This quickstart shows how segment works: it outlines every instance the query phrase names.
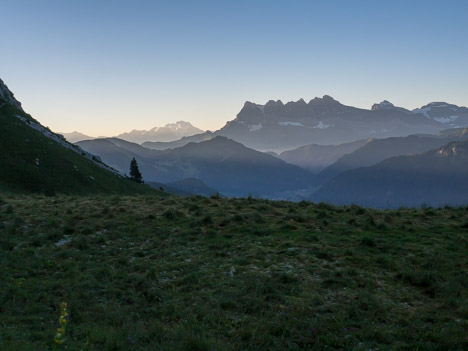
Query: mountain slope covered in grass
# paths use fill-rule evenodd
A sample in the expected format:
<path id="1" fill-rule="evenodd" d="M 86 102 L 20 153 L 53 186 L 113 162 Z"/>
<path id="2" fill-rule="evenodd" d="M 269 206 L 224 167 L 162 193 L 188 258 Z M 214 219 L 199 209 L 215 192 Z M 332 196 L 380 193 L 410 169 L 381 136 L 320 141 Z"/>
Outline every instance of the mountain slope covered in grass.
<path id="1" fill-rule="evenodd" d="M 151 188 L 137 184 L 123 177 L 106 165 L 74 145 L 70 144 L 57 135 L 42 126 L 30 116 L 6 99 L 0 97 L 0 190 L 16 192 L 36 192 L 48 194 L 60 193 L 75 194 L 116 193 L 126 194 L 152 192 Z"/>

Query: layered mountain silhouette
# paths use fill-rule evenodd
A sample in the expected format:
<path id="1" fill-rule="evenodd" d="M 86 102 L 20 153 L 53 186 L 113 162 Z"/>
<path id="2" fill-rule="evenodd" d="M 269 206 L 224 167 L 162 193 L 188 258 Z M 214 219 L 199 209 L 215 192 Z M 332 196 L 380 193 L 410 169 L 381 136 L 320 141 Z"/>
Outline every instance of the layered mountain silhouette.
<path id="1" fill-rule="evenodd" d="M 419 133 L 433 134 L 443 129 L 468 126 L 468 109 L 451 104 L 435 102 L 411 111 L 394 105 L 386 100 L 378 104 L 374 104 L 370 110 L 362 109 L 344 105 L 326 94 L 323 98 L 314 98 L 307 103 L 303 99 L 293 102 L 270 101 L 263 105 L 250 102 L 246 102 L 234 120 L 227 122 L 225 126 L 218 131 L 205 133 L 182 139 L 169 143 L 153 143 L 149 142 L 142 144 L 147 147 L 161 150 L 181 146 L 193 141 L 197 142 L 210 139 L 216 136 L 224 136 L 241 143 L 248 147 L 261 151 L 274 151 L 278 153 L 311 144 L 322 145 L 342 144 L 372 138 L 383 138 L 409 135 Z"/>
<path id="2" fill-rule="evenodd" d="M 284 151 L 277 156 L 284 161 L 301 167 L 313 173 L 318 173 L 325 168 L 337 161 L 341 157 L 354 151 L 360 148 L 373 139 L 369 139 L 365 140 L 360 140 L 353 142 L 334 145 L 318 145 L 316 144 L 306 145 L 293 150 Z"/>
<path id="3" fill-rule="evenodd" d="M 73 143 L 74 143 L 85 140 L 91 140 L 95 138 L 82 133 L 80 132 L 74 131 L 69 133 L 64 132 L 60 132 L 57 134 L 61 134 L 68 142 Z"/>
<path id="4" fill-rule="evenodd" d="M 141 185 L 124 178 L 119 172 L 105 164 L 97 157 L 68 142 L 60 135 L 54 133 L 24 112 L 20 104 L 4 83 L 0 79 L 0 170 L 0 190 L 11 192 L 35 192 L 47 194 L 61 193 L 72 194 L 117 193 L 128 194 L 154 192 L 149 187 Z"/>
<path id="5" fill-rule="evenodd" d="M 210 131 L 203 132 L 205 133 L 197 134 L 192 136 L 184 137 L 178 140 L 169 142 L 145 142 L 141 144 L 142 146 L 150 149 L 159 150 L 164 150 L 171 149 L 184 146 L 192 142 L 198 142 L 207 141 L 212 139 L 217 135 Z"/>
<path id="6" fill-rule="evenodd" d="M 468 129 L 452 129 L 443 131 L 434 135 L 413 135 L 406 137 L 394 137 L 383 139 L 371 139 L 361 147 L 350 153 L 342 156 L 334 163 L 324 169 L 319 173 L 318 178 L 319 182 L 323 183 L 337 175 L 348 170 L 370 166 L 391 157 L 405 155 L 418 154 L 454 141 L 464 140 L 468 139 Z"/>
<path id="7" fill-rule="evenodd" d="M 468 140 L 453 142 L 418 155 L 392 157 L 370 167 L 360 168 L 345 172 L 338 175 L 312 195 L 311 199 L 318 202 L 322 201 L 337 204 L 356 204 L 365 206 L 387 208 L 396 208 L 402 206 L 418 206 L 425 205 L 432 206 L 455 205 L 463 205 L 467 203 L 468 195 Z"/>
<path id="8" fill-rule="evenodd" d="M 78 142 L 80 146 L 87 151 L 100 156 L 105 162 L 122 171 L 127 171 L 131 158 L 136 157 L 144 179 L 148 182 L 154 181 L 162 183 L 168 183 L 187 178 L 195 178 L 200 180 L 208 186 L 228 196 L 248 196 L 249 194 L 261 196 L 267 196 L 279 192 L 310 187 L 314 181 L 314 176 L 307 171 L 297 166 L 291 165 L 273 156 L 250 149 L 239 143 L 223 137 L 216 137 L 210 140 L 198 143 L 190 143 L 182 147 L 163 151 L 152 150 L 146 149 L 136 144 L 132 144 L 132 148 L 117 139 L 106 139 Z"/>
<path id="9" fill-rule="evenodd" d="M 168 144 L 172 146 L 169 147 L 163 147 L 160 149 L 165 149 L 174 147 L 170 144 L 175 141 L 176 142 L 180 139 L 204 133 L 204 131 L 195 127 L 188 122 L 183 121 L 179 121 L 175 123 L 169 123 L 162 127 L 155 127 L 149 130 L 135 130 L 117 135 L 115 138 L 141 144 L 145 142 L 158 144 L 160 143 L 163 145 Z M 67 141 L 74 143 L 85 140 L 100 139 L 107 137 L 101 137 L 95 138 L 79 132 L 75 131 L 74 132 L 68 133 L 63 132 L 59 133 L 65 137 Z M 179 143 L 178 147 L 184 145 L 184 143 Z M 158 146 L 153 148 L 158 149 Z"/>
<path id="10" fill-rule="evenodd" d="M 97 193 L 146 193 L 149 188 L 130 181 L 123 176 L 129 172 L 130 161 L 135 158 L 145 181 L 179 195 L 199 194 L 209 196 L 218 192 L 226 196 L 257 196 L 275 199 L 307 199 L 343 204 L 355 203 L 366 206 L 379 207 L 460 205 L 468 203 L 468 109 L 443 102 L 434 102 L 412 111 L 395 106 L 387 100 L 373 105 L 370 111 L 343 105 L 329 96 L 314 99 L 307 103 L 303 100 L 284 104 L 280 101 L 271 101 L 264 105 L 247 102 L 235 119 L 216 132 L 202 132 L 184 121 L 147 131 L 134 131 L 123 135 L 128 139 L 135 138 L 138 143 L 118 138 L 100 138 L 85 140 L 72 144 L 61 135 L 54 133 L 23 111 L 21 104 L 0 79 L 0 145 L 2 152 L 0 159 L 0 191 L 84 194 Z M 199 133 L 174 140 L 175 131 L 186 133 Z M 70 139 L 90 138 L 77 132 L 66 135 Z M 161 141 L 147 141 L 152 136 Z"/>

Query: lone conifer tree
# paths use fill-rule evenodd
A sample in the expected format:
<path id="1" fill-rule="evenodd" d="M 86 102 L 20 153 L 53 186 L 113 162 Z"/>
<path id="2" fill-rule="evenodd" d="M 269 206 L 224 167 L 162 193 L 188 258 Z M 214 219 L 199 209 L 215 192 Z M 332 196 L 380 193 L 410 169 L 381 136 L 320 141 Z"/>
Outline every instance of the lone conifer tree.
<path id="1" fill-rule="evenodd" d="M 143 183 L 142 175 L 139 170 L 137 162 L 135 158 L 133 158 L 130 164 L 130 179 L 134 181 L 139 183 Z"/>

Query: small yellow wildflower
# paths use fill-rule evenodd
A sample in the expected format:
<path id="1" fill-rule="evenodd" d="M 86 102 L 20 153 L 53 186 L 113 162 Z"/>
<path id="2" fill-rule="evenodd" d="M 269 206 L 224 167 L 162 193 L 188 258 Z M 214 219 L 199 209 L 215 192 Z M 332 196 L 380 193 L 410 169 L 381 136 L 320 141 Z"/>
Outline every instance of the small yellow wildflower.
<path id="1" fill-rule="evenodd" d="M 68 307 L 66 302 L 62 302 L 60 306 L 61 306 L 61 310 L 59 319 L 60 327 L 58 328 L 54 338 L 54 342 L 57 344 L 61 344 L 65 342 L 66 338 L 65 336 L 68 319 L 67 307 Z"/>

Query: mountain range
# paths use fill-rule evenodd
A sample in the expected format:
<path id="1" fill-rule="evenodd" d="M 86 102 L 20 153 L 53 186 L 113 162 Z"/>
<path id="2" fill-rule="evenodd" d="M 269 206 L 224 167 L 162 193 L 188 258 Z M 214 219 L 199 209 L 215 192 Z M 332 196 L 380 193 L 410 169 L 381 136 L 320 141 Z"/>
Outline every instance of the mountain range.
<path id="1" fill-rule="evenodd" d="M 1 157 L 0 190 L 26 192 L 56 193 L 147 193 L 150 188 L 130 181 L 123 176 L 128 172 L 131 158 L 137 159 L 143 178 L 157 188 L 164 187 L 169 191 L 179 195 L 200 194 L 208 196 L 218 192 L 226 196 L 241 197 L 251 195 L 273 199 L 308 200 L 379 207 L 459 205 L 467 203 L 468 195 L 468 108 L 440 102 L 431 103 L 413 111 L 398 107 L 386 101 L 373 105 L 369 111 L 343 105 L 330 97 L 316 98 L 307 103 L 303 100 L 284 104 L 280 101 L 271 101 L 263 106 L 247 102 L 237 118 L 216 132 L 204 132 L 170 141 L 146 142 L 141 145 L 119 138 L 99 138 L 71 144 L 63 136 L 53 132 L 28 115 L 5 84 L 0 79 L 0 107 Z M 275 152 L 289 145 L 300 143 L 311 138 L 315 141 L 292 149 Z M 336 143 L 320 144 L 326 140 L 337 140 Z M 179 129 L 174 123 L 169 129 Z M 265 153 L 253 148 L 265 148 Z M 162 129 L 153 129 L 155 135 Z M 231 135 L 232 139 L 221 134 Z"/>
<path id="2" fill-rule="evenodd" d="M 246 147 L 239 143 L 224 137 L 219 136 L 210 140 L 197 143 L 190 143 L 179 148 L 161 151 L 147 149 L 137 144 L 133 144 L 114 138 L 78 142 L 80 147 L 89 152 L 100 156 L 104 162 L 123 172 L 127 171 L 132 157 L 136 158 L 145 181 L 150 182 L 170 183 L 187 178 L 195 178 L 200 180 L 208 186 L 228 196 L 246 196 L 250 194 L 260 196 L 271 196 L 278 192 L 297 190 L 313 186 L 314 176 L 307 171 L 297 166 L 289 164 L 275 157 Z"/>
<path id="3" fill-rule="evenodd" d="M 395 208 L 403 206 L 417 207 L 422 205 L 433 206 L 456 205 L 466 205 L 468 200 L 468 140 L 449 143 L 421 154 L 406 156 L 391 157 L 370 167 L 359 168 L 342 173 L 333 178 L 310 197 L 311 200 L 319 202 L 328 202 L 339 205 L 346 204 L 355 204 L 368 207 Z"/>
<path id="4" fill-rule="evenodd" d="M 296 149 L 285 151 L 279 154 L 274 154 L 278 157 L 286 162 L 299 166 L 315 174 L 337 161 L 341 157 L 354 151 L 360 148 L 373 139 L 365 139 L 353 142 L 333 145 L 320 145 L 314 144 L 302 146 Z"/>
<path id="5" fill-rule="evenodd" d="M 130 132 L 117 135 L 116 138 L 122 139 L 128 141 L 140 144 L 144 142 L 169 142 L 177 140 L 183 137 L 191 136 L 197 134 L 203 133 L 204 131 L 200 129 L 195 127 L 188 122 L 183 121 L 179 121 L 175 123 L 169 123 L 162 127 L 155 127 L 149 130 L 133 130 Z"/>
<path id="6" fill-rule="evenodd" d="M 162 127 L 155 127 L 149 130 L 135 130 L 117 135 L 116 138 L 140 144 L 146 142 L 157 142 L 166 143 L 178 140 L 182 138 L 202 133 L 205 131 L 195 127 L 188 122 L 183 121 L 179 121 L 175 123 L 169 123 Z M 79 132 L 75 131 L 70 133 L 58 133 L 64 136 L 67 141 L 74 143 L 85 140 L 97 139 Z M 105 137 L 97 137 L 100 138 L 107 138 Z"/>
<path id="7" fill-rule="evenodd" d="M 342 156 L 333 163 L 321 171 L 318 175 L 319 182 L 323 183 L 339 174 L 352 169 L 371 166 L 388 158 L 398 156 L 417 154 L 425 152 L 431 149 L 439 147 L 453 141 L 460 141 L 468 139 L 468 128 L 460 128 L 458 129 L 451 129 L 440 132 L 434 135 L 412 135 L 405 137 L 394 137 L 382 139 L 373 139 L 369 140 L 359 148 Z"/>
<path id="8" fill-rule="evenodd" d="M 434 102 L 412 111 L 396 106 L 386 100 L 378 104 L 374 104 L 369 110 L 344 105 L 329 96 L 325 95 L 321 98 L 314 98 L 307 103 L 302 99 L 295 102 L 270 101 L 263 105 L 250 102 L 246 102 L 234 120 L 227 122 L 223 128 L 212 133 L 207 132 L 167 143 L 160 143 L 144 142 L 143 146 L 155 149 L 165 149 L 182 146 L 193 141 L 207 140 L 217 136 L 224 136 L 241 143 L 250 148 L 262 151 L 273 151 L 279 153 L 309 144 L 324 145 L 343 144 L 371 138 L 382 138 L 404 136 L 421 133 L 432 134 L 447 128 L 468 127 L 468 108 L 441 102 Z"/>

